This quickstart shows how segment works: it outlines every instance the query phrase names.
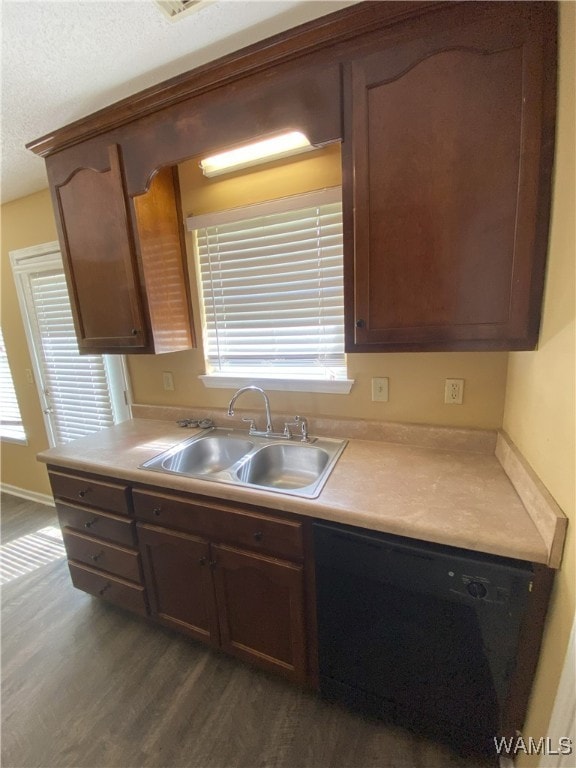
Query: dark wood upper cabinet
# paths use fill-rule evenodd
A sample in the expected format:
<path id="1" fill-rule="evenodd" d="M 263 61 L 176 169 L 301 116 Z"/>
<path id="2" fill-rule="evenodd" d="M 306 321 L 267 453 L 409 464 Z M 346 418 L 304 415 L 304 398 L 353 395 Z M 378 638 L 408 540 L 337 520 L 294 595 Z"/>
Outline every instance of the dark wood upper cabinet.
<path id="1" fill-rule="evenodd" d="M 353 59 L 347 66 L 345 92 L 344 192 L 347 221 L 347 351 L 416 350 L 532 349 L 537 342 L 546 255 L 550 181 L 554 132 L 555 32 L 556 10 L 553 4 L 522 3 L 464 4 L 427 17 L 425 24 L 412 23 L 406 33 L 380 49 Z"/>
<path id="2" fill-rule="evenodd" d="M 193 342 L 175 170 L 164 168 L 154 176 L 146 193 L 131 201 L 126 197 L 121 152 L 117 144 L 102 147 L 98 163 L 78 167 L 60 182 L 53 183 L 52 190 L 80 353 L 164 352 L 190 348 Z M 61 155 L 47 160 L 49 175 L 57 174 L 63 163 Z"/>
<path id="3" fill-rule="evenodd" d="M 537 344 L 546 264 L 555 124 L 557 4 L 552 2 L 365 2 L 305 24 L 147 90 L 27 145 L 46 159 L 81 348 L 85 352 L 163 352 L 189 348 L 193 343 L 175 166 L 186 159 L 289 129 L 303 130 L 316 145 L 342 141 L 346 348 L 348 352 L 531 349 Z"/>

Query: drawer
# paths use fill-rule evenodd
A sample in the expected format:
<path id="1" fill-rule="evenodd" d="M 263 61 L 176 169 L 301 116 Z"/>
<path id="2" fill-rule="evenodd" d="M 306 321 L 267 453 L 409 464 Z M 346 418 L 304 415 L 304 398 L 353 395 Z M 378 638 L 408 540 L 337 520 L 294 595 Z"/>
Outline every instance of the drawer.
<path id="1" fill-rule="evenodd" d="M 214 541 L 231 543 L 237 546 L 242 546 L 268 554 L 294 559 L 301 559 L 303 555 L 303 536 L 302 525 L 299 521 L 286 520 L 273 517 L 264 514 L 222 509 L 214 509 L 210 519 L 210 538 Z"/>
<path id="2" fill-rule="evenodd" d="M 84 535 L 65 528 L 63 532 L 64 541 L 69 559 L 85 563 L 93 567 L 136 582 L 141 582 L 140 560 L 139 553 L 135 550 L 129 549 L 115 545 L 94 537 Z"/>
<path id="3" fill-rule="evenodd" d="M 73 584 L 76 588 L 107 600 L 120 606 L 143 615 L 147 615 L 147 610 L 144 587 L 130 583 L 85 566 L 68 562 Z"/>
<path id="4" fill-rule="evenodd" d="M 54 497 L 65 499 L 81 503 L 100 509 L 126 515 L 130 514 L 130 507 L 129 486 L 125 484 L 96 480 L 76 475 L 50 471 L 49 475 Z"/>
<path id="5" fill-rule="evenodd" d="M 140 490 L 134 490 L 133 495 L 135 515 L 138 519 L 196 534 L 215 541 L 229 543 L 272 555 L 294 559 L 301 559 L 303 555 L 303 540 L 302 525 L 299 521 L 277 518 L 270 515 L 232 509 L 225 506 L 213 506 L 208 503 L 201 503 L 167 495 Z"/>
<path id="6" fill-rule="evenodd" d="M 135 522 L 125 517 L 108 513 L 96 511 L 89 508 L 56 502 L 56 506 L 61 527 L 66 527 L 105 539 L 121 545 L 134 546 L 136 542 Z"/>
<path id="7" fill-rule="evenodd" d="M 206 511 L 202 506 L 184 499 L 164 494 L 135 489 L 132 493 L 135 517 L 143 521 L 178 529 L 190 533 L 199 533 L 205 536 L 206 524 Z"/>

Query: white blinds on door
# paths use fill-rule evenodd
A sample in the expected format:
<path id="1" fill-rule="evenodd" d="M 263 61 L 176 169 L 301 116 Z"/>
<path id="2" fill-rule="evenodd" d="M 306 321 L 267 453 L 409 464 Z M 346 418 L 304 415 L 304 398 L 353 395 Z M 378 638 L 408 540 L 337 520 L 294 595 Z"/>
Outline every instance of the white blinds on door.
<path id="1" fill-rule="evenodd" d="M 216 216 L 224 221 L 196 229 L 205 317 L 206 356 L 213 372 L 329 378 L 346 378 L 344 353 L 342 209 L 339 190 L 329 190 L 333 202 L 312 203 L 311 199 L 279 201 L 273 205 L 285 209 L 265 215 L 242 218 L 238 210 L 231 212 L 233 220 L 227 223 L 225 212 Z M 267 206 L 254 206 L 263 212 Z M 192 218 L 188 227 L 194 227 Z"/>
<path id="2" fill-rule="evenodd" d="M 45 374 L 45 393 L 48 406 L 51 410 L 56 443 L 64 443 L 114 424 L 114 418 L 105 366 L 101 355 L 79 356 L 65 278 L 61 271 L 48 270 L 29 273 L 29 293 L 40 343 L 40 351 Z"/>

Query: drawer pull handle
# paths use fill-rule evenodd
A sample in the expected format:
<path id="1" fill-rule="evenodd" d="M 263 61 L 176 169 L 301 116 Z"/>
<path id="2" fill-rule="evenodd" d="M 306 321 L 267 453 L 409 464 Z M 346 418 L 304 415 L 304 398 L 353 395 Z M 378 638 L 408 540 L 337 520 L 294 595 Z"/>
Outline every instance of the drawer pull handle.
<path id="1" fill-rule="evenodd" d="M 81 498 L 83 498 L 90 492 L 91 488 L 89 487 L 85 489 L 78 492 L 78 496 Z"/>
<path id="2" fill-rule="evenodd" d="M 153 510 L 153 514 L 156 516 L 160 516 L 162 511 L 161 507 L 155 507 Z"/>
<path id="3" fill-rule="evenodd" d="M 102 596 L 107 591 L 112 587 L 112 584 L 111 583 L 107 583 L 103 588 L 99 590 L 98 594 Z"/>
<path id="4" fill-rule="evenodd" d="M 104 555 L 104 551 L 102 549 L 100 552 L 94 555 L 91 555 L 91 559 L 95 562 L 96 562 Z"/>
<path id="5" fill-rule="evenodd" d="M 215 560 L 211 560 L 210 563 L 209 562 L 211 568 L 214 569 L 216 567 L 217 563 L 217 561 Z"/>
<path id="6" fill-rule="evenodd" d="M 207 561 L 207 558 L 205 557 L 200 557 L 199 560 L 199 565 L 202 566 L 206 565 Z"/>
<path id="7" fill-rule="evenodd" d="M 84 527 L 88 529 L 95 525 L 98 521 L 98 518 L 96 517 L 91 520 L 86 522 L 84 525 Z"/>
<path id="8" fill-rule="evenodd" d="M 261 541 L 263 537 L 263 533 L 260 531 L 258 531 L 253 534 L 254 541 L 260 542 Z"/>
<path id="9" fill-rule="evenodd" d="M 132 328 L 130 332 L 132 336 L 137 336 L 139 333 L 139 329 L 135 328 Z"/>

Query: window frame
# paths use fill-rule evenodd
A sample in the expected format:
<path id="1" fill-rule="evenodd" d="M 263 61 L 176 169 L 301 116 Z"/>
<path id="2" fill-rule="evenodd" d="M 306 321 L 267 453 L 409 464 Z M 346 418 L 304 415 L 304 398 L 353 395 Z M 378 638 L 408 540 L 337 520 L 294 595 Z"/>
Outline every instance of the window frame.
<path id="1" fill-rule="evenodd" d="M 347 377 L 334 378 L 288 373 L 279 368 L 277 373 L 272 373 L 268 370 L 261 374 L 257 372 L 209 371 L 209 364 L 205 340 L 206 334 L 204 304 L 199 251 L 196 239 L 196 231 L 221 224 L 231 224 L 258 217 L 298 210 L 317 205 L 333 203 L 341 200 L 341 187 L 337 186 L 277 199 L 212 213 L 188 216 L 186 220 L 187 230 L 194 238 L 193 246 L 197 279 L 196 283 L 203 325 L 203 354 L 207 372 L 198 376 L 206 388 L 238 388 L 250 383 L 259 385 L 268 390 L 339 394 L 348 394 L 355 381 Z M 345 370 L 347 365 L 344 350 L 342 350 Z"/>

